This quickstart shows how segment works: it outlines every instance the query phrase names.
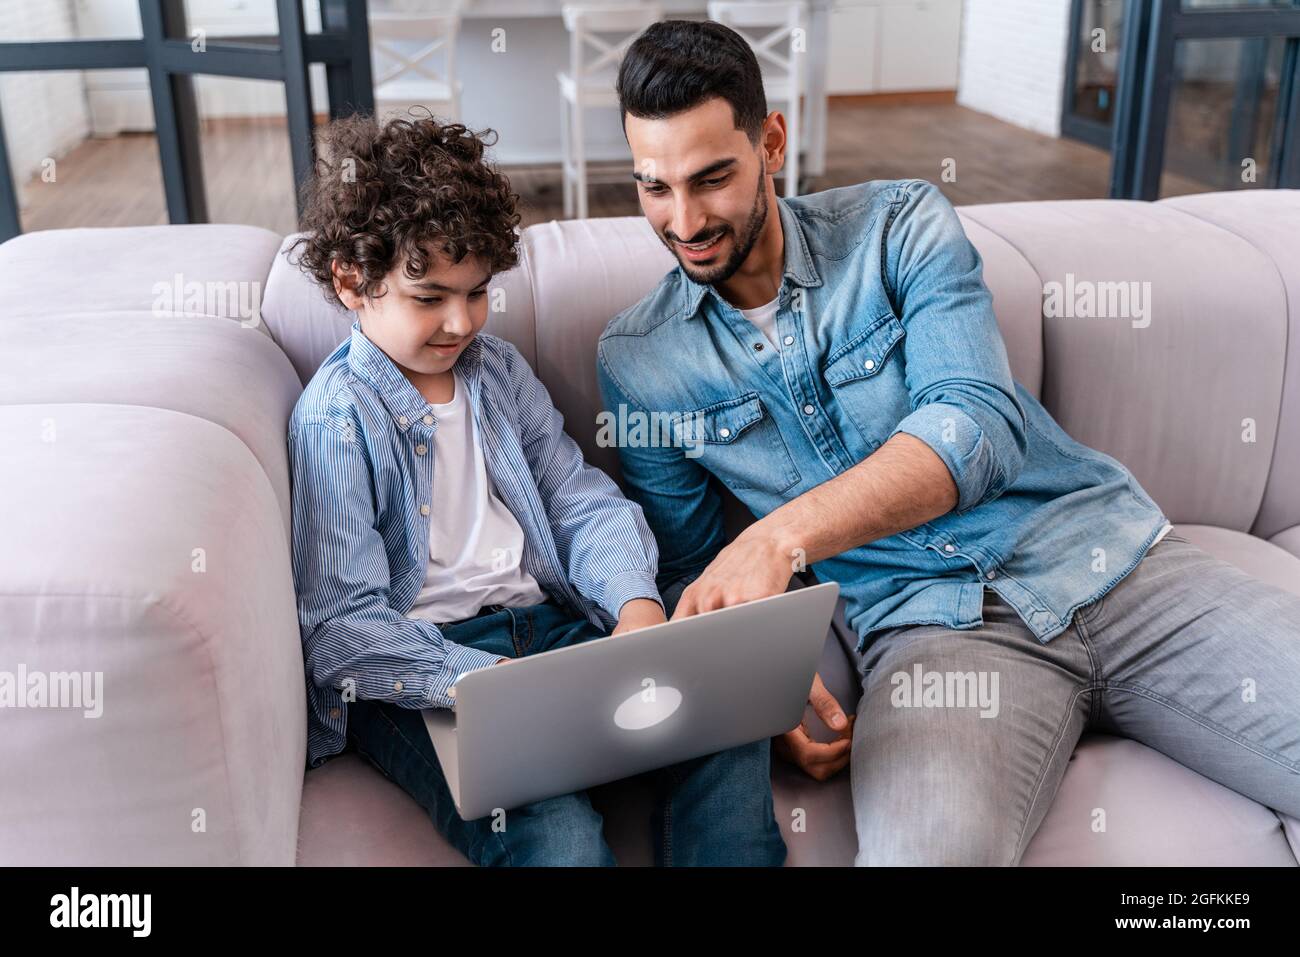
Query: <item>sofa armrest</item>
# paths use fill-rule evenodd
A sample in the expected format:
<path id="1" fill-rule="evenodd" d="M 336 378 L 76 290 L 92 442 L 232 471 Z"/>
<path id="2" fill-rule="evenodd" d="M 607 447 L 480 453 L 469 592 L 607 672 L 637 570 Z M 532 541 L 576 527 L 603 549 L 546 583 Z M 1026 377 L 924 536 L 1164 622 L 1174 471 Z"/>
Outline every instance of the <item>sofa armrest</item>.
<path id="1" fill-rule="evenodd" d="M 0 548 L 0 677 L 23 675 L 27 705 L 4 710 L 0 751 L 0 863 L 34 865 L 294 864 L 307 732 L 304 680 L 288 548 L 278 498 L 263 465 L 233 433 L 205 419 L 152 406 L 69 404 L 0 406 L 0 495 L 9 506 Z M 62 701 L 40 702 L 31 691 L 33 676 L 67 692 Z"/>

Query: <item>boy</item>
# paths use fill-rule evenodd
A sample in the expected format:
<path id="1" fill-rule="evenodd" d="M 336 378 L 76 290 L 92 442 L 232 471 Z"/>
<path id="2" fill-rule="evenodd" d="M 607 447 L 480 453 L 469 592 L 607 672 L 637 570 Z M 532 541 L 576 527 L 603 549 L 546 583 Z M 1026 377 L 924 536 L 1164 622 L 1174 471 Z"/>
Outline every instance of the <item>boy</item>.
<path id="1" fill-rule="evenodd" d="M 352 117 L 329 125 L 304 216 L 300 262 L 329 296 L 357 314 L 350 336 L 324 361 L 295 407 L 288 434 L 293 490 L 293 566 L 306 665 L 311 768 L 352 745 L 425 808 L 441 833 L 476 864 L 613 864 L 598 815 L 585 794 L 570 794 L 509 811 L 502 830 L 491 817 L 465 822 L 456 812 L 419 709 L 455 706 L 453 682 L 470 670 L 612 633 L 617 634 L 665 621 L 656 583 L 657 548 L 639 507 L 625 499 L 607 476 L 586 464 L 542 385 L 512 344 L 480 332 L 488 317 L 487 285 L 493 274 L 516 265 L 517 200 L 507 180 L 482 159 L 486 141 L 462 126 L 425 118 L 391 120 L 381 127 L 370 117 Z M 767 740 L 655 772 L 657 860 L 670 864 L 781 864 L 786 851 L 773 817 Z"/>

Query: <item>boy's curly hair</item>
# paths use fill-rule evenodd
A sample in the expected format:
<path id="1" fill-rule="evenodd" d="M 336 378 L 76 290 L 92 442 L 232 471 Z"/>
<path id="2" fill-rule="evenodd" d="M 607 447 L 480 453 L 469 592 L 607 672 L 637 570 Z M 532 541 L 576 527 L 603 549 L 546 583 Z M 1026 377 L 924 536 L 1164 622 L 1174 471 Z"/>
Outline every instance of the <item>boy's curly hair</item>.
<path id="1" fill-rule="evenodd" d="M 382 279 L 404 258 L 406 276 L 420 280 L 430 267 L 429 249 L 440 251 L 456 264 L 467 255 L 482 257 L 494 274 L 517 264 L 518 198 L 506 177 L 482 159 L 491 129 L 476 133 L 459 123 L 443 123 L 431 115 L 392 118 L 381 126 L 372 115 L 358 114 L 335 120 L 323 128 L 315 172 L 304 188 L 303 235 L 290 248 L 302 251 L 297 264 L 320 284 L 329 299 L 342 305 L 334 288 L 331 264 L 336 261 L 358 273 L 357 293 L 370 299 L 382 295 Z"/>

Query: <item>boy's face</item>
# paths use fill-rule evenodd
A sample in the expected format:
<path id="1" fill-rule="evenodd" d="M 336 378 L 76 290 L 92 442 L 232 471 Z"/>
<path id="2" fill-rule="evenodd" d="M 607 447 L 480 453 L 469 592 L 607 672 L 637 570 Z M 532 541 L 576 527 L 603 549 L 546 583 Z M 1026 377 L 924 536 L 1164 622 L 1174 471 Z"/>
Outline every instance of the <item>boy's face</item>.
<path id="1" fill-rule="evenodd" d="M 716 96 L 688 110 L 658 120 L 626 115 L 625 130 L 632 152 L 640 202 L 647 220 L 690 278 L 699 283 L 725 283 L 746 260 L 762 232 L 774 192 L 769 173 L 781 168 L 784 145 L 784 121 L 779 113 L 768 114 L 758 146 L 751 143 L 745 133 L 735 127 L 732 106 Z"/>
<path id="2" fill-rule="evenodd" d="M 386 293 L 370 299 L 357 295 L 349 277 L 334 265 L 335 287 L 343 304 L 357 313 L 363 333 L 405 373 L 427 376 L 450 372 L 460 354 L 488 320 L 487 284 L 491 277 L 490 268 L 481 260 L 469 255 L 454 265 L 440 252 L 429 256 L 429 269 L 422 278 L 413 281 L 406 276 L 404 259 L 384 278 Z"/>

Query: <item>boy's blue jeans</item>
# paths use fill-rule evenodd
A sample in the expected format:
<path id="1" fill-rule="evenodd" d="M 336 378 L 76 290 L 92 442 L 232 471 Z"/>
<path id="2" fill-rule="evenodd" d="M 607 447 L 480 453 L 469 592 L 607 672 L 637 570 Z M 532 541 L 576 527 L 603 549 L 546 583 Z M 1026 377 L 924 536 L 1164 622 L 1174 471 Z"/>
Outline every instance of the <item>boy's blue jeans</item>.
<path id="1" fill-rule="evenodd" d="M 602 834 L 602 819 L 584 791 L 540 801 L 506 812 L 503 829 L 491 816 L 467 822 L 458 815 L 420 712 L 379 701 L 363 700 L 348 704 L 348 736 L 359 752 L 426 809 L 440 833 L 476 865 L 614 865 L 615 859 Z M 787 852 L 775 819 L 771 792 L 769 740 L 756 742 L 647 773 L 656 794 L 652 823 L 656 862 L 661 865 L 781 865 Z M 575 619 L 554 603 L 514 608 L 487 607 L 479 616 L 440 627 L 446 638 L 506 657 L 521 657 L 603 636 L 603 632 L 584 619 Z"/>

